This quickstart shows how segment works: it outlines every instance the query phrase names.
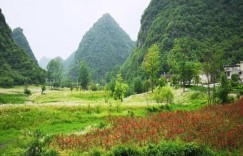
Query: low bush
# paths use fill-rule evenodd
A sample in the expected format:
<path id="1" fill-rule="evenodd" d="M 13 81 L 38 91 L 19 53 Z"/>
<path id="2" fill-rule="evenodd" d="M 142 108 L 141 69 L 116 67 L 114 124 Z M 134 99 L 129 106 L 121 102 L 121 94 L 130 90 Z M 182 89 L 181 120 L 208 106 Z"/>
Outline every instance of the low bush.
<path id="1" fill-rule="evenodd" d="M 38 130 L 37 129 L 34 133 L 30 133 L 25 137 L 29 137 L 27 139 L 31 140 L 30 141 L 27 149 L 25 153 L 26 156 L 57 156 L 59 155 L 57 151 L 53 149 L 49 150 L 48 151 L 45 147 L 50 143 L 52 137 L 44 135 L 43 133 Z"/>
<path id="2" fill-rule="evenodd" d="M 46 87 L 47 86 L 43 85 L 41 87 L 41 94 L 43 94 L 46 89 Z"/>
<path id="3" fill-rule="evenodd" d="M 143 152 L 140 150 L 138 148 L 127 145 L 121 145 L 123 146 L 118 146 L 113 149 L 112 151 L 112 155 L 115 156 L 139 156 L 143 155 Z"/>
<path id="4" fill-rule="evenodd" d="M 208 148 L 204 146 L 194 143 L 184 143 L 177 141 L 174 142 L 170 141 L 166 141 L 168 142 L 163 142 L 157 145 L 149 145 L 147 149 L 146 150 L 145 155 L 166 155 L 185 156 L 208 156 L 215 155 L 215 153 L 213 152 Z"/>
<path id="5" fill-rule="evenodd" d="M 196 92 L 192 92 L 194 93 L 190 94 L 189 98 L 192 100 L 205 98 L 205 94 L 198 91 Z"/>
<path id="6" fill-rule="evenodd" d="M 174 109 L 169 105 L 159 105 L 161 106 L 157 106 L 147 107 L 146 110 L 151 113 L 160 112 L 167 111 L 171 111 Z"/>
<path id="7" fill-rule="evenodd" d="M 31 94 L 31 92 L 26 85 L 24 89 L 24 94 L 29 95 Z"/>
<path id="8" fill-rule="evenodd" d="M 172 92 L 170 87 L 169 86 L 159 87 L 161 86 L 157 87 L 156 88 L 153 95 L 153 99 L 158 103 L 166 102 L 165 103 L 167 104 L 172 103 L 172 102 L 174 98 L 173 92 Z"/>

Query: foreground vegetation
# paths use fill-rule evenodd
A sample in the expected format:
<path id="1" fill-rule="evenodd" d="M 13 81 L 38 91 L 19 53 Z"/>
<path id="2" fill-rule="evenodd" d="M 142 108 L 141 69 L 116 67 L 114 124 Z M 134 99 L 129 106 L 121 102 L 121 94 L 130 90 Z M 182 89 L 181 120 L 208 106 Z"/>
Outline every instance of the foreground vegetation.
<path id="1" fill-rule="evenodd" d="M 146 146 L 149 144 L 157 144 L 163 140 L 174 140 L 179 139 L 185 142 L 198 142 L 218 150 L 223 150 L 225 149 L 230 151 L 240 149 L 243 143 L 242 131 L 243 131 L 242 119 L 243 107 L 243 98 L 242 100 L 230 105 L 218 106 L 209 107 L 201 110 L 189 112 L 178 111 L 174 112 L 166 112 L 153 115 L 148 115 L 144 117 L 116 117 L 111 119 L 112 127 L 104 130 L 96 129 L 93 131 L 84 135 L 57 135 L 52 143 L 63 149 L 76 149 L 84 151 L 90 148 L 100 147 L 102 149 L 109 149 L 117 145 L 129 144 L 135 146 Z"/>
<path id="2" fill-rule="evenodd" d="M 162 154 L 175 153 L 179 155 L 193 152 L 207 155 L 235 153 L 236 154 L 241 152 L 242 140 L 242 101 L 234 104 L 199 109 L 207 105 L 206 89 L 202 87 L 196 87 L 188 88 L 184 93 L 181 88 L 171 90 L 175 96 L 172 104 L 165 105 L 156 103 L 150 92 L 135 95 L 125 98 L 123 102 L 117 101 L 107 95 L 107 91 L 81 91 L 73 90 L 72 92 L 66 88 L 59 90 L 46 90 L 42 95 L 40 87 L 30 86 L 31 95 L 23 95 L 24 87 L 19 87 L 0 90 L 1 98 L 0 112 L 1 116 L 0 123 L 0 151 L 2 155 L 36 155 L 40 154 L 45 155 L 83 155 L 87 154 L 136 155 Z M 15 103 L 13 98 L 8 97 L 21 97 L 23 100 L 16 99 Z"/>

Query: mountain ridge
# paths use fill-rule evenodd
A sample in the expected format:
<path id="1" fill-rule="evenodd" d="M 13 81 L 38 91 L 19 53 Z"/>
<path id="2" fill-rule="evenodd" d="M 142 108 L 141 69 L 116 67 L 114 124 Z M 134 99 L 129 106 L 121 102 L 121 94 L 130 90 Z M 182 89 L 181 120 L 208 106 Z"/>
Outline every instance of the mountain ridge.
<path id="1" fill-rule="evenodd" d="M 111 71 L 114 67 L 119 66 L 123 63 L 130 54 L 135 45 L 134 41 L 132 41 L 128 34 L 122 29 L 116 21 L 112 18 L 110 14 L 104 14 L 85 34 L 82 39 L 80 43 L 78 48 L 75 53 L 75 60 L 72 66 L 72 68 L 77 70 L 79 62 L 83 60 L 86 61 L 87 65 L 91 71 L 92 78 L 96 81 L 103 81 L 103 80 L 107 73 Z M 71 73 L 75 73 L 72 70 Z"/>
<path id="2" fill-rule="evenodd" d="M 19 27 L 15 28 L 12 32 L 12 37 L 17 44 L 26 51 L 29 56 L 31 57 L 34 62 L 38 63 L 37 59 L 36 59 L 32 50 L 28 42 L 28 41 L 23 32 L 23 29 Z"/>
<path id="3" fill-rule="evenodd" d="M 12 38 L 12 32 L 5 20 L 5 18 L 0 8 L 0 75 L 1 73 L 0 82 L 0 86 L 9 86 L 27 84 L 25 83 L 32 84 L 39 84 L 44 82 L 45 73 L 29 56 L 25 51 L 16 44 Z"/>

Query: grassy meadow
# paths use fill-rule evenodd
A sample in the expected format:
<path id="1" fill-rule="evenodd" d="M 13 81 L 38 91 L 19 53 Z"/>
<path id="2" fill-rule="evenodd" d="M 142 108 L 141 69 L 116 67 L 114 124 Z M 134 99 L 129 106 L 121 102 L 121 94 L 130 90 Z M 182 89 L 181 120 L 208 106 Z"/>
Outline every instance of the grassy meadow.
<path id="1" fill-rule="evenodd" d="M 177 149 L 182 153 L 189 149 L 199 151 L 202 149 L 209 153 L 218 152 L 222 154 L 239 154 L 242 149 L 238 146 L 242 145 L 242 141 L 238 141 L 235 146 L 228 148 L 227 143 L 223 148 L 216 143 L 212 143 L 213 135 L 207 142 L 195 138 L 200 138 L 197 133 L 191 133 L 201 129 L 192 125 L 191 130 L 174 128 L 177 121 L 177 125 L 190 127 L 190 125 L 181 124 L 182 121 L 193 124 L 194 122 L 204 127 L 206 123 L 215 117 L 222 118 L 217 116 L 221 111 L 215 113 L 207 114 L 205 110 L 201 112 L 207 104 L 206 90 L 201 87 L 196 87 L 188 88 L 184 93 L 181 88 L 172 90 L 175 96 L 173 103 L 166 106 L 163 104 L 157 104 L 152 98 L 152 93 L 146 93 L 129 96 L 122 102 L 114 100 L 106 91 L 81 91 L 73 90 L 72 92 L 66 88 L 59 90 L 46 90 L 43 95 L 39 86 L 29 86 L 32 94 L 28 96 L 23 94 L 23 87 L 18 87 L 7 89 L 0 89 L 0 151 L 1 155 L 35 155 L 32 153 L 42 153 L 42 155 L 94 155 L 99 154 L 104 155 L 108 154 L 113 155 L 124 155 L 120 152 L 131 152 L 127 155 L 148 155 L 152 147 L 160 149 L 164 151 L 165 145 L 174 150 Z M 237 136 L 243 123 L 242 116 L 237 120 L 232 119 L 225 115 L 221 124 L 232 122 L 232 125 L 238 125 L 237 134 L 231 133 Z M 158 117 L 159 113 L 171 116 L 164 120 Z M 237 105 L 242 114 L 242 102 L 241 105 Z M 197 122 L 201 118 L 207 118 L 200 123 Z M 187 137 L 190 134 L 195 134 L 194 138 Z M 118 138 L 114 138 L 115 134 L 119 134 Z M 213 119 L 210 124 L 215 126 Z M 231 131 L 235 127 L 229 126 Z M 214 127 L 209 127 L 212 132 Z M 163 126 L 160 122 L 166 122 Z M 105 140 L 109 138 L 114 141 Z M 153 120 L 159 123 L 152 123 Z M 161 127 L 159 130 L 154 127 Z M 218 131 L 225 131 L 219 128 Z M 173 128 L 177 132 L 171 131 Z M 152 131 L 147 133 L 147 129 Z M 173 136 L 168 135 L 171 132 Z M 178 118 L 182 118 L 180 122 Z M 201 136 L 205 133 L 200 133 Z M 99 143 L 94 143 L 99 140 Z M 184 131 L 180 133 L 177 131 Z M 137 141 L 141 139 L 140 143 Z M 172 124 L 174 125 L 169 129 Z"/>

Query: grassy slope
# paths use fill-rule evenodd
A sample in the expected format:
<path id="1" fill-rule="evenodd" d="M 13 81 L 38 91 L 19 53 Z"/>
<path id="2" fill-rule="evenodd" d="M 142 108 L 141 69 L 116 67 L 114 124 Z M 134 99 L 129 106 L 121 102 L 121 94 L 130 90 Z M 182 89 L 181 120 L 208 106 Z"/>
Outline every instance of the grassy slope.
<path id="1" fill-rule="evenodd" d="M 20 87 L 9 89 L 0 89 L 0 92 L 3 97 L 15 95 L 18 96 L 24 96 L 23 104 L 13 105 L 9 105 L 7 104 L 0 106 L 0 112 L 1 116 L 0 123 L 0 152 L 6 155 L 13 154 L 7 152 L 19 153 L 16 151 L 22 143 L 15 143 L 24 133 L 38 129 L 47 134 L 70 133 L 80 133 L 88 127 L 93 126 L 98 127 L 104 123 L 109 116 L 127 116 L 129 111 L 134 113 L 137 116 L 143 116 L 147 114 L 146 108 L 151 107 L 157 107 L 158 105 L 151 98 L 150 93 L 131 96 L 125 99 L 123 103 L 114 100 L 110 98 L 108 103 L 105 103 L 105 93 L 101 91 L 96 92 L 86 91 L 75 91 L 71 92 L 67 89 L 60 91 L 53 91 L 47 90 L 44 94 L 40 94 L 40 88 L 32 86 L 28 89 L 32 90 L 32 95 L 28 97 L 22 94 L 24 89 Z M 172 107 L 174 109 L 184 109 L 189 110 L 198 108 L 205 104 L 206 100 L 203 96 L 197 103 L 189 97 L 197 91 L 189 90 L 184 94 L 180 88 L 174 91 L 176 96 L 175 103 Z"/>

